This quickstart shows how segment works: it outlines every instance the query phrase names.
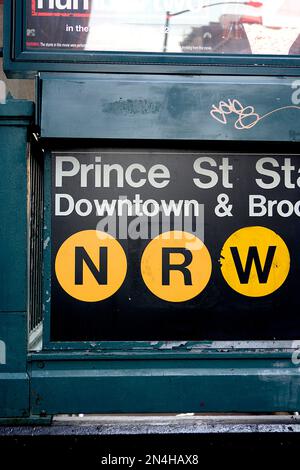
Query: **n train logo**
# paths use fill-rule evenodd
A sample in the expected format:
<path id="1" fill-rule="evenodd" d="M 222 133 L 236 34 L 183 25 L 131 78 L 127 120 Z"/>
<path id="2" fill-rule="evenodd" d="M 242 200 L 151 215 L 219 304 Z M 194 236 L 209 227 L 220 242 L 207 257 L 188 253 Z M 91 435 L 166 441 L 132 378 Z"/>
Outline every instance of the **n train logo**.
<path id="1" fill-rule="evenodd" d="M 90 0 L 32 0 L 32 16 L 66 16 L 81 17 L 85 17 L 90 15 Z"/>

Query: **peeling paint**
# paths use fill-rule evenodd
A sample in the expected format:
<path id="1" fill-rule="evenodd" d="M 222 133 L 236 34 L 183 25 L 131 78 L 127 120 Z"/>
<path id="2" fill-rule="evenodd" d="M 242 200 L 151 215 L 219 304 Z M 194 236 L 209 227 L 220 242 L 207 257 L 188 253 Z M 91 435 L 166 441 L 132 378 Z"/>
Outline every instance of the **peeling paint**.
<path id="1" fill-rule="evenodd" d="M 48 237 L 44 240 L 44 244 L 43 247 L 44 245 L 44 250 L 46 250 L 50 242 L 50 237 Z"/>
<path id="2" fill-rule="evenodd" d="M 5 365 L 6 363 L 6 345 L 4 341 L 0 340 L 0 363 L 1 365 Z"/>
<path id="3" fill-rule="evenodd" d="M 165 350 L 163 349 L 170 350 L 174 349 L 184 346 L 186 346 L 187 342 L 188 341 L 171 341 L 167 342 L 165 342 L 158 348 L 161 350 Z"/>
<path id="4" fill-rule="evenodd" d="M 160 112 L 162 105 L 160 102 L 151 100 L 143 99 L 128 99 L 124 100 L 121 97 L 118 101 L 114 101 L 103 105 L 103 112 L 113 114 L 133 115 L 140 114 L 144 115 L 149 114 L 156 114 Z"/>

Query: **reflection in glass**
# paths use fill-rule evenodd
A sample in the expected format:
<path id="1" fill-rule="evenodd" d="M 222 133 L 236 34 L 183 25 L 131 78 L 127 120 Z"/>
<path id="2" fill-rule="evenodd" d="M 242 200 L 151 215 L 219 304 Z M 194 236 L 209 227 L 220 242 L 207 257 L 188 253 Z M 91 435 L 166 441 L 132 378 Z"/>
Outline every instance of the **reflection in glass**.
<path id="1" fill-rule="evenodd" d="M 300 54 L 300 0 L 222 1 L 198 0 L 36 0 L 27 0 L 27 26 L 26 49 L 98 51 L 203 54 L 255 54 L 296 55 Z"/>

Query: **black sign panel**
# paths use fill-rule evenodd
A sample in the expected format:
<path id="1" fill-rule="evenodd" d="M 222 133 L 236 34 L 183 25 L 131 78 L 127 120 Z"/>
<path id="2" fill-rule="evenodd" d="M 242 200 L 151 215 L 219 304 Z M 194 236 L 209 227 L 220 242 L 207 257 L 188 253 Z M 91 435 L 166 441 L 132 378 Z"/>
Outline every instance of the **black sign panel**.
<path id="1" fill-rule="evenodd" d="M 298 284 L 300 273 L 299 219 L 300 215 L 300 155 L 217 154 L 183 151 L 111 151 L 98 149 L 94 151 L 54 152 L 52 156 L 52 248 L 51 341 L 182 340 L 278 340 L 299 338 L 300 328 Z"/>

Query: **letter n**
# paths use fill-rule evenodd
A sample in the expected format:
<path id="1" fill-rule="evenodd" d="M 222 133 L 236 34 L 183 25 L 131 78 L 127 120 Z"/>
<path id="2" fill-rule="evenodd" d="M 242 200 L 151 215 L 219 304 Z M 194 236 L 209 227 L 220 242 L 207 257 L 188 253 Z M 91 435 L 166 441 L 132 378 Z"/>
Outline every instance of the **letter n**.
<path id="1" fill-rule="evenodd" d="M 99 285 L 107 285 L 108 271 L 107 263 L 108 255 L 108 247 L 99 247 L 99 262 L 97 267 L 86 251 L 83 247 L 75 247 L 75 285 L 84 285 L 83 272 L 83 267 L 84 263 L 85 263 Z"/>

